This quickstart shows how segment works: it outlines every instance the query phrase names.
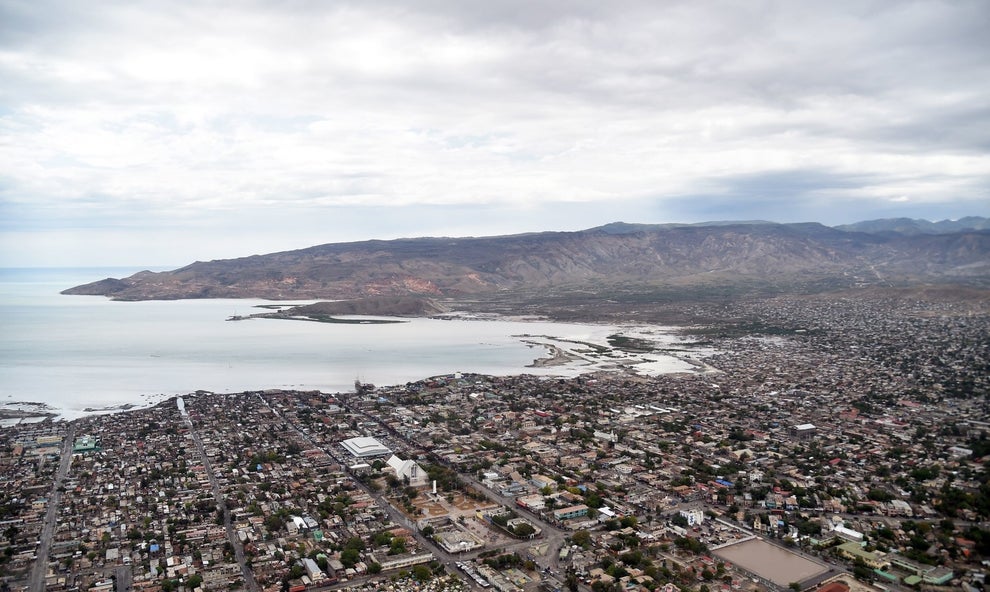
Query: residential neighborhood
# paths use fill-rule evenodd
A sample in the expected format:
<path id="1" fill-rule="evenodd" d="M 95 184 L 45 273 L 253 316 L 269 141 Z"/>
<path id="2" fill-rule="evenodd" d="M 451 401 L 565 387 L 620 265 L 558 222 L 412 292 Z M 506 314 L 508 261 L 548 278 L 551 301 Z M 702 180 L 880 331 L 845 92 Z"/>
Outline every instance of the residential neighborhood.
<path id="1" fill-rule="evenodd" d="M 147 408 L 68 421 L 19 422 L 0 431 L 0 573 L 4 590 L 230 590 L 637 590 L 983 590 L 990 552 L 989 319 L 946 303 L 837 301 L 829 308 L 805 306 L 795 298 L 740 311 L 766 319 L 762 326 L 693 328 L 691 335 L 707 350 L 697 371 L 653 376 L 631 372 L 598 372 L 567 378 L 454 373 L 390 387 L 359 383 L 348 393 L 279 390 L 224 393 L 197 391 Z"/>

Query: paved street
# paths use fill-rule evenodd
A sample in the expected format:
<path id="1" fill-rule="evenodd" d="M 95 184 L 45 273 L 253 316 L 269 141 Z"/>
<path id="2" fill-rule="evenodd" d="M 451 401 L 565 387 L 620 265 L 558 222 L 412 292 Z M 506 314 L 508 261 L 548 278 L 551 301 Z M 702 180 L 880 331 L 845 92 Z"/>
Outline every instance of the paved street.
<path id="1" fill-rule="evenodd" d="M 48 565 L 48 556 L 56 525 L 63 481 L 71 464 L 75 430 L 74 424 L 70 424 L 64 437 L 60 455 L 60 462 L 48 501 L 44 523 L 39 539 L 40 543 L 36 553 L 37 557 L 31 573 L 28 588 L 29 592 L 43 592 L 45 588 L 45 577 Z"/>
<path id="2" fill-rule="evenodd" d="M 131 566 L 130 565 L 117 567 L 115 571 L 116 583 L 116 592 L 130 592 L 133 588 L 133 570 Z"/>
<path id="3" fill-rule="evenodd" d="M 458 473 L 459 477 L 491 500 L 510 508 L 516 509 L 529 520 L 542 529 L 540 541 L 530 540 L 522 541 L 500 547 L 504 551 L 521 551 L 526 556 L 529 548 L 543 541 L 547 546 L 546 555 L 532 557 L 533 561 L 545 572 L 553 574 L 556 579 L 563 579 L 559 564 L 559 550 L 565 543 L 570 533 L 547 522 L 537 515 L 516 505 L 514 498 L 502 495 L 485 486 L 472 476 Z M 418 448 L 417 443 L 410 441 L 376 416 L 365 413 L 363 410 L 352 407 L 343 399 L 340 404 L 352 413 L 360 414 L 386 431 L 394 438 L 413 448 Z M 476 558 L 481 551 L 455 556 L 444 553 L 431 541 L 426 541 L 439 557 L 444 557 L 444 563 L 452 573 L 456 573 L 453 563 Z M 579 590 L 583 591 L 591 589 L 581 583 Z M 397 511 L 389 505 L 389 513 Z M 432 459 L 439 464 L 445 464 L 438 459 Z M 412 531 L 419 533 L 414 527 Z M 418 536 L 422 541 L 425 537 Z"/>
<path id="4" fill-rule="evenodd" d="M 233 527 L 229 509 L 226 504 L 208 457 L 206 453 L 201 439 L 188 415 L 183 410 L 183 416 L 190 430 L 191 435 L 196 445 L 210 482 L 214 497 L 217 501 L 217 506 L 223 513 L 225 526 L 228 539 L 234 550 L 235 559 L 241 570 L 246 589 L 250 592 L 260 592 L 260 588 L 255 580 L 251 571 L 247 565 L 242 545 Z"/>

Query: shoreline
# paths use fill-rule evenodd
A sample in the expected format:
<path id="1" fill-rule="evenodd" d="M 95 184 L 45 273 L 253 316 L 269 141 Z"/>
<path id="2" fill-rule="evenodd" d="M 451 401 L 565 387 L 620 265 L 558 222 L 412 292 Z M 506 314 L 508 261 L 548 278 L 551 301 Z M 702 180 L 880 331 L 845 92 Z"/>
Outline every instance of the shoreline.
<path id="1" fill-rule="evenodd" d="M 302 359 L 297 371 L 262 375 L 252 370 L 259 365 L 254 354 L 227 359 L 210 350 L 199 360 L 195 344 L 182 356 L 154 347 L 132 365 L 125 365 L 118 381 L 115 367 L 108 366 L 99 377 L 100 385 L 80 385 L 65 381 L 36 381 L 22 376 L 23 389 L 8 396 L 18 397 L 19 403 L 0 404 L 0 420 L 7 425 L 17 422 L 72 420 L 83 417 L 150 407 L 169 397 L 200 390 L 215 392 L 242 392 L 269 389 L 345 392 L 354 379 L 380 384 L 395 385 L 460 370 L 503 376 L 534 374 L 550 377 L 566 378 L 600 371 L 644 375 L 690 372 L 685 366 L 697 366 L 696 362 L 662 351 L 676 341 L 676 327 L 644 324 L 560 323 L 530 316 L 482 315 L 453 312 L 444 314 L 405 318 L 350 317 L 331 321 L 343 325 L 413 326 L 419 321 L 505 324 L 505 329 L 437 331 L 436 338 L 451 334 L 450 341 L 468 348 L 478 346 L 485 355 L 494 350 L 495 355 L 476 365 L 466 358 L 454 364 L 441 357 L 404 357 L 407 349 L 389 347 L 393 334 L 409 341 L 409 329 L 401 329 L 399 333 L 375 331 L 370 338 L 358 341 L 359 352 L 348 368 L 335 363 L 338 356 L 335 349 L 316 349 L 311 340 L 301 342 L 299 351 L 285 356 L 287 369 L 296 369 L 295 358 Z M 633 337 L 646 331 L 652 351 L 629 352 L 611 342 L 610 337 L 618 333 Z M 251 335 L 270 331 L 242 330 L 240 323 L 224 323 L 238 329 L 210 329 L 210 335 L 232 336 Z M 193 365 L 195 380 L 178 380 L 158 370 Z M 133 368 L 146 369 L 162 380 L 132 380 Z M 332 347 L 354 347 L 354 343 L 334 341 L 336 330 L 319 333 L 327 336 Z M 267 318 L 268 314 L 242 316 L 225 313 L 216 320 Z M 282 315 L 282 319 L 312 321 L 301 325 L 313 325 L 313 319 Z M 296 335 L 277 328 L 271 335 Z M 26 397 L 35 397 L 46 402 L 25 402 Z M 526 352 L 533 347 L 543 348 L 543 352 Z M 501 348 L 510 353 L 504 355 L 497 351 Z M 309 328 L 301 334 L 312 336 Z"/>
<path id="2" fill-rule="evenodd" d="M 545 368 L 565 366 L 571 363 L 579 361 L 579 357 L 563 349 L 553 345 L 525 340 L 521 342 L 534 347 L 542 347 L 547 350 L 546 355 L 535 359 L 529 364 L 524 367 L 528 368 Z"/>

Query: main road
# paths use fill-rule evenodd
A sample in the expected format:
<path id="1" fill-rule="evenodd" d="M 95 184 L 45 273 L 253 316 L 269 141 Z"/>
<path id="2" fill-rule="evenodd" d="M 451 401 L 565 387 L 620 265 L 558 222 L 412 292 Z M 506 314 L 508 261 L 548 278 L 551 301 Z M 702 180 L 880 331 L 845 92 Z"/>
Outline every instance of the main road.
<path id="1" fill-rule="evenodd" d="M 528 520 L 543 530 L 541 535 L 546 546 L 546 554 L 542 557 L 532 557 L 533 561 L 547 572 L 559 579 L 559 550 L 566 542 L 569 532 L 545 521 L 542 517 L 524 508 Z M 414 449 L 421 448 L 419 444 L 409 439 L 395 430 L 381 419 L 362 410 L 352 407 L 345 399 L 341 398 L 341 405 L 346 408 L 349 412 L 361 415 L 373 422 L 390 434 L 395 439 Z M 485 494 L 487 498 L 508 507 L 518 507 L 514 498 L 502 495 L 483 484 L 473 477 L 457 472 L 458 476 L 469 483 L 477 490 Z M 515 543 L 507 546 L 502 550 L 508 550 L 532 546 L 534 541 L 526 541 L 522 543 Z M 427 452 L 434 462 L 447 466 L 442 460 Z M 453 556 L 447 555 L 446 563 L 455 561 Z M 477 554 L 473 553 L 469 555 L 460 557 L 460 559 L 467 559 Z M 590 589 L 583 585 L 579 585 L 580 590 Z M 443 556 L 442 550 L 438 555 Z"/>
<path id="2" fill-rule="evenodd" d="M 209 480 L 219 510 L 223 513 L 224 523 L 228 539 L 234 551 L 236 561 L 240 568 L 245 585 L 249 592 L 260 592 L 260 588 L 255 580 L 251 571 L 247 565 L 242 545 L 232 525 L 230 510 L 227 506 L 223 495 L 200 437 L 183 405 L 180 410 L 189 430 L 190 434 L 196 445 Z"/>
<path id="3" fill-rule="evenodd" d="M 376 501 L 379 506 L 385 509 L 393 523 L 406 527 L 424 549 L 429 549 L 435 558 L 439 561 L 452 573 L 457 573 L 456 562 L 477 554 L 472 554 L 468 556 L 456 556 L 447 552 L 436 544 L 433 540 L 422 535 L 414 521 L 399 511 L 382 495 L 351 475 L 352 481 Z M 294 430 L 300 439 L 312 449 L 321 450 L 340 464 L 343 471 L 351 474 L 345 463 L 338 459 L 334 451 L 326 450 L 317 444 L 304 432 L 296 425 L 281 414 L 273 407 L 259 394 L 260 401 L 269 408 L 272 413 Z M 353 585 L 354 581 L 347 584 Z"/>
<path id="4" fill-rule="evenodd" d="M 28 590 L 32 592 L 43 592 L 45 588 L 44 582 L 48 564 L 48 557 L 55 528 L 61 496 L 62 482 L 67 474 L 71 463 L 75 429 L 73 423 L 69 425 L 63 438 L 59 464 L 48 500 L 45 518 L 39 539 L 39 544 L 36 554 L 36 559 L 29 580 Z"/>

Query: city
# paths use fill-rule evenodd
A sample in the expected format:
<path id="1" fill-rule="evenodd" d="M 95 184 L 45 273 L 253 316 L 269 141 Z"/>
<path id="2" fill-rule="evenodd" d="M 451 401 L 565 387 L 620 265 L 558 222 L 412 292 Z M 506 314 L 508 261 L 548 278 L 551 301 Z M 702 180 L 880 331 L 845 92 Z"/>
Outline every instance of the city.
<path id="1" fill-rule="evenodd" d="M 695 372 L 648 376 L 631 371 L 590 373 L 574 378 L 453 374 L 395 386 L 356 385 L 353 393 L 264 391 L 222 394 L 200 391 L 149 408 L 64 422 L 20 423 L 3 429 L 1 450 L 0 565 L 4 589 L 17 590 L 580 590 L 784 590 L 981 589 L 990 549 L 990 481 L 987 477 L 990 369 L 990 317 L 980 299 L 834 298 L 828 305 L 794 296 L 732 305 L 722 318 L 760 319 L 683 329 L 706 352 Z"/>

